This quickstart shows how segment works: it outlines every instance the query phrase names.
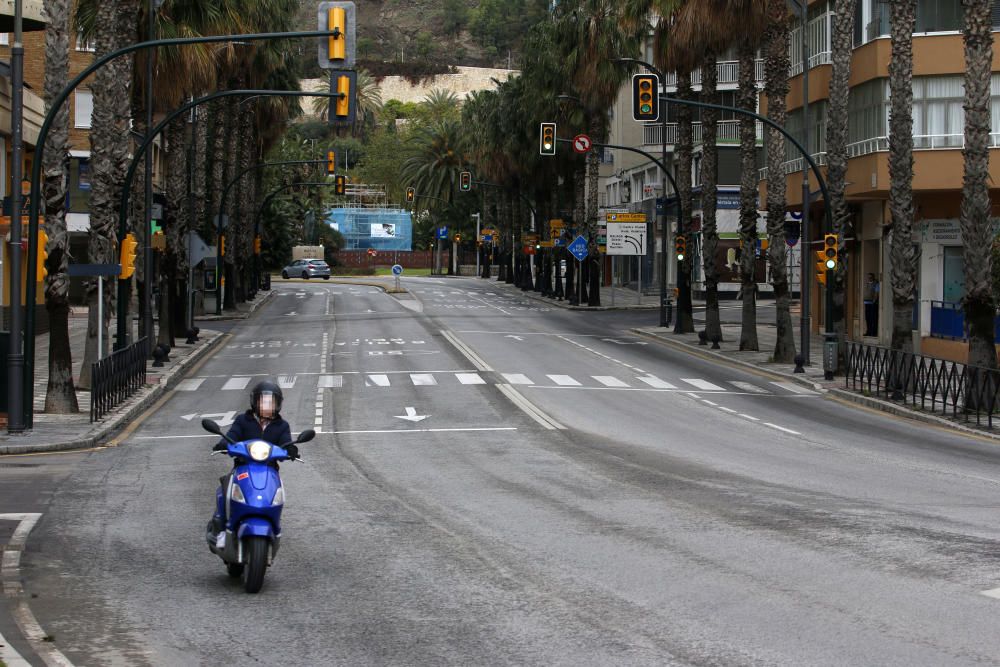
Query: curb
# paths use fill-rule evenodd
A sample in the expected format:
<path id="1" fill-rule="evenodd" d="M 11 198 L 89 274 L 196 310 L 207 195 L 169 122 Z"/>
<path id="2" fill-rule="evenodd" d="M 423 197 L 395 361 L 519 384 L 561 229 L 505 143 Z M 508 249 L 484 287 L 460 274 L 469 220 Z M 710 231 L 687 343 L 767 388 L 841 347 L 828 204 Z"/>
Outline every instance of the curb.
<path id="1" fill-rule="evenodd" d="M 204 315 L 195 317 L 194 321 L 206 321 L 241 320 L 248 319 L 261 307 L 272 299 L 275 293 L 273 290 L 269 290 L 261 299 L 255 301 L 251 304 L 250 309 L 245 313 L 233 314 L 227 315 L 224 310 L 222 315 Z"/>
<path id="2" fill-rule="evenodd" d="M 149 385 L 126 401 L 127 409 L 110 417 L 108 421 L 86 437 L 54 443 L 43 443 L 23 445 L 10 444 L 0 445 L 0 455 L 10 455 L 61 451 L 93 448 L 115 435 L 129 423 L 149 408 L 164 394 L 178 384 L 187 369 L 215 350 L 228 338 L 227 334 L 212 332 L 216 335 L 204 345 L 193 351 L 162 376 L 161 382 L 156 385 Z"/>
<path id="3" fill-rule="evenodd" d="M 1000 434 L 976 428 L 933 414 L 912 409 L 890 401 L 865 395 L 842 388 L 822 385 L 805 378 L 760 366 L 756 364 L 702 349 L 685 341 L 672 340 L 642 329 L 629 329 L 631 333 L 663 343 L 676 349 L 710 361 L 720 361 L 728 364 L 742 367 L 783 380 L 790 380 L 827 396 L 891 415 L 958 431 L 965 434 L 981 436 L 993 440 L 1000 441 Z"/>
<path id="4" fill-rule="evenodd" d="M 518 291 L 526 297 L 537 301 L 555 306 L 567 310 L 586 311 L 595 312 L 604 311 L 657 310 L 660 304 L 652 304 L 601 306 L 590 306 L 570 305 L 568 302 L 549 297 L 542 296 L 538 293 L 531 290 L 523 290 L 512 283 L 507 283 L 502 281 L 492 280 L 492 284 Z"/>
<path id="5" fill-rule="evenodd" d="M 358 280 L 354 280 L 349 277 L 333 277 L 328 281 L 324 281 L 321 283 L 311 283 L 314 284 L 338 284 L 347 285 L 366 286 L 381 289 L 388 294 L 399 293 L 408 293 L 406 289 L 401 287 L 399 291 L 395 290 L 394 286 L 388 286 L 384 284 L 373 281 L 363 280 L 368 277 L 362 277 Z M 286 279 L 273 279 L 272 282 L 286 284 L 295 284 L 295 279 Z M 307 284 L 303 282 L 300 284 Z"/>

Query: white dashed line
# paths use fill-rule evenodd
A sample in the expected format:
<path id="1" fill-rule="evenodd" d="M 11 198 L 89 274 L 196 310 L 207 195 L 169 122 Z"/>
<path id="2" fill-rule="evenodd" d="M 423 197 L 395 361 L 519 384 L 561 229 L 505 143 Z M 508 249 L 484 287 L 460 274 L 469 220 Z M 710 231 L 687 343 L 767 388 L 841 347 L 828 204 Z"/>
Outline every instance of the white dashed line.
<path id="1" fill-rule="evenodd" d="M 732 414 L 738 414 L 737 411 L 727 407 L 722 406 L 718 406 L 719 410 Z"/>
<path id="2" fill-rule="evenodd" d="M 759 418 L 749 415 L 743 413 L 739 413 L 738 416 L 745 418 L 752 421 L 759 421 Z"/>
<path id="3" fill-rule="evenodd" d="M 718 404 L 706 399 L 703 399 L 704 403 L 716 407 L 718 406 Z"/>
<path id="4" fill-rule="evenodd" d="M 794 435 L 800 435 L 802 434 L 796 431 L 779 426 L 772 423 L 764 422 L 764 425 L 786 433 Z"/>

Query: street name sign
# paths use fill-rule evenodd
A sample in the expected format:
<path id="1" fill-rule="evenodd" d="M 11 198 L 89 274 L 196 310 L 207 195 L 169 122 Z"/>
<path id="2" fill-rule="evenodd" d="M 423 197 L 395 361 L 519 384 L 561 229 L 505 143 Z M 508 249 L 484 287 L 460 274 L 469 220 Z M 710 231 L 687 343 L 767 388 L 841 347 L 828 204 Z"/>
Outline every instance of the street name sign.
<path id="1" fill-rule="evenodd" d="M 581 235 L 574 239 L 573 242 L 567 248 L 572 255 L 579 261 L 581 261 L 587 257 L 588 253 L 588 245 L 586 239 Z"/>
<path id="2" fill-rule="evenodd" d="M 645 213 L 606 213 L 606 221 L 609 223 L 617 222 L 622 223 L 647 223 L 647 217 Z"/>
<path id="3" fill-rule="evenodd" d="M 640 256 L 646 254 L 647 225 L 643 223 L 632 223 L 608 222 L 607 247 L 606 254 L 611 255 L 621 255 Z"/>

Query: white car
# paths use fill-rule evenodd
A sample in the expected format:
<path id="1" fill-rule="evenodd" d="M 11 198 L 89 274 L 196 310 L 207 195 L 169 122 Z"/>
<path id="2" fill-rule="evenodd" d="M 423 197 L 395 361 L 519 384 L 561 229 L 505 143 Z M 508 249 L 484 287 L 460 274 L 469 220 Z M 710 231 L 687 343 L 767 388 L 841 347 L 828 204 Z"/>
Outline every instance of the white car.
<path id="1" fill-rule="evenodd" d="M 321 277 L 326 280 L 329 280 L 331 276 L 331 269 L 323 259 L 305 258 L 294 261 L 283 269 L 281 273 L 283 279 L 296 278 L 309 279 L 315 277 Z"/>

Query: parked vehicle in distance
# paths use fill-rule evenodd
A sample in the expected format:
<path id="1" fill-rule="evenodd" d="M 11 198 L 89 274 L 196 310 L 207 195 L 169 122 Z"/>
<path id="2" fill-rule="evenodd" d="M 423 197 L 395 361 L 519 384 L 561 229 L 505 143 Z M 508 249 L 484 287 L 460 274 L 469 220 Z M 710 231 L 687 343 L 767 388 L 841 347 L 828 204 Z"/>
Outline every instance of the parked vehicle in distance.
<path id="1" fill-rule="evenodd" d="M 296 260 L 282 269 L 281 275 L 283 279 L 296 278 L 309 279 L 315 277 L 321 277 L 327 280 L 331 277 L 331 269 L 323 259 L 304 258 Z"/>

